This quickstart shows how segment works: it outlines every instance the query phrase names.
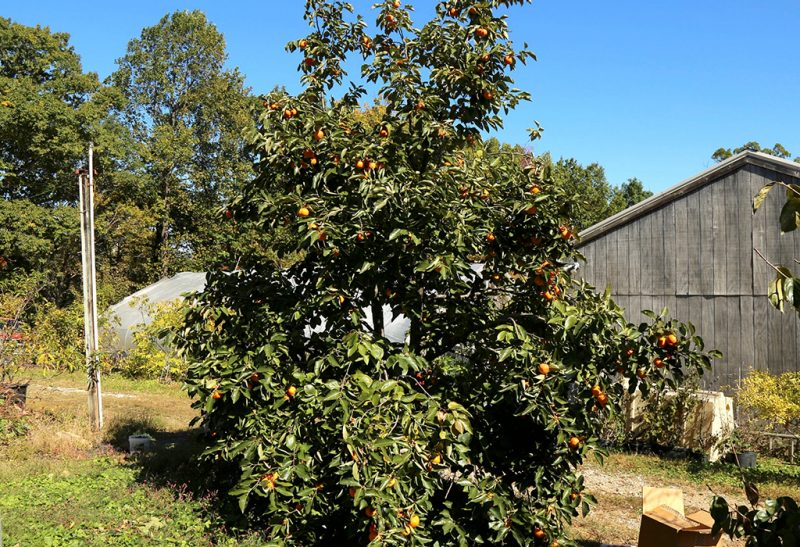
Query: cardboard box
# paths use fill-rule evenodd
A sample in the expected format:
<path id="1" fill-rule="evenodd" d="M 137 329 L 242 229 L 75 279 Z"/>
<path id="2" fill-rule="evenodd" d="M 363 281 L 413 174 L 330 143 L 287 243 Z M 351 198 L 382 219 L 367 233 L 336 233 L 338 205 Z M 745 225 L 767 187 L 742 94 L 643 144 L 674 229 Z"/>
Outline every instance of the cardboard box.
<path id="1" fill-rule="evenodd" d="M 643 491 L 643 510 L 638 543 L 640 547 L 692 547 L 719 546 L 723 534 L 712 535 L 713 519 L 707 511 L 699 511 L 686 516 L 684 510 L 682 491 L 677 489 L 653 488 L 645 487 Z"/>

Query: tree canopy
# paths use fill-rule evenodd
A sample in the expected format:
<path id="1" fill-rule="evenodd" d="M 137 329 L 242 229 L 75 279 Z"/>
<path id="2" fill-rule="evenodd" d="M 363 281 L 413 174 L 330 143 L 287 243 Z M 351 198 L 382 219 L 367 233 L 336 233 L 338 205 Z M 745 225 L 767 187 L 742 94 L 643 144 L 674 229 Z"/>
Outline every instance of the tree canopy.
<path id="1" fill-rule="evenodd" d="M 142 204 L 152 209 L 157 219 L 154 257 L 162 274 L 220 259 L 223 252 L 221 238 L 214 219 L 220 208 L 251 173 L 251 162 L 245 153 L 243 131 L 252 124 L 251 109 L 254 103 L 244 85 L 244 77 L 235 69 L 231 70 L 224 67 L 227 56 L 223 36 L 201 11 L 178 11 L 163 17 L 156 25 L 144 29 L 140 37 L 130 41 L 126 55 L 118 60 L 119 68 L 110 78 L 128 100 L 123 117 L 135 140 L 144 188 L 137 192 Z"/>
<path id="2" fill-rule="evenodd" d="M 746 150 L 749 150 L 775 156 L 781 158 L 786 159 L 790 158 L 792 154 L 780 143 L 774 144 L 771 148 L 767 147 L 762 147 L 757 141 L 750 141 L 740 146 L 732 149 L 722 147 L 717 149 L 711 156 L 714 161 L 720 162 Z M 800 157 L 796 157 L 794 161 L 800 162 Z"/>
<path id="3" fill-rule="evenodd" d="M 24 198 L 40 204 L 73 203 L 77 198 L 77 183 L 72 172 L 85 156 L 87 143 L 93 139 L 103 142 L 100 151 L 117 143 L 117 137 L 112 137 L 118 129 L 108 114 L 121 104 L 121 97 L 112 89 L 103 86 L 95 73 L 84 73 L 79 58 L 68 42 L 69 34 L 52 32 L 46 27 L 28 27 L 0 17 L 0 193 L 7 199 Z"/>
<path id="4" fill-rule="evenodd" d="M 652 192 L 645 190 L 642 182 L 634 177 L 618 187 L 611 184 L 607 179 L 604 168 L 596 162 L 585 166 L 573 158 L 561 158 L 554 163 L 547 153 L 543 159 L 554 184 L 558 185 L 569 197 L 570 208 L 569 217 L 578 230 L 584 229 L 651 196 Z"/>
<path id="5" fill-rule="evenodd" d="M 482 131 L 501 126 L 504 114 L 529 95 L 513 86 L 512 73 L 533 54 L 511 42 L 504 8 L 528 1 L 438 2 L 433 20 L 414 26 L 409 4 L 389 0 L 375 5 L 376 34 L 341 1 L 307 0 L 305 9 L 311 33 L 287 46 L 298 55 L 303 90 L 298 95 L 276 92 L 265 96 L 257 127 L 250 133 L 258 176 L 244 187 L 220 221 L 287 236 L 274 250 L 281 257 L 296 257 L 286 268 L 256 250 L 244 255 L 236 272 L 211 272 L 205 291 L 187 308 L 179 344 L 191 362 L 186 384 L 208 432 L 206 457 L 225 472 L 217 475 L 270 543 L 289 545 L 429 544 L 434 545 L 551 545 L 574 516 L 587 511 L 592 500 L 575 468 L 595 448 L 603 419 L 618 410 L 626 381 L 631 390 L 663 389 L 680 382 L 686 369 L 701 369 L 710 362 L 692 328 L 656 315 L 638 327 L 628 323 L 610 297 L 572 279 L 566 265 L 577 257 L 567 204 L 570 195 L 546 173 L 543 163 L 517 149 L 483 142 Z M 377 86 L 386 110 L 358 115 L 364 80 Z M 362 79 L 343 87 L 348 56 L 363 60 Z M 392 343 L 385 334 L 388 320 L 409 325 L 403 343 Z"/>

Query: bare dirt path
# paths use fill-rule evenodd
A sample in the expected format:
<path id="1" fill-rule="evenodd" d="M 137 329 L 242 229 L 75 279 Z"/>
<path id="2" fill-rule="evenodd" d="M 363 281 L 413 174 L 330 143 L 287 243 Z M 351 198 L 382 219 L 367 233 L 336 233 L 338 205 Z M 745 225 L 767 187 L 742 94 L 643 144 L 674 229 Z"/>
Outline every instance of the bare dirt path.
<path id="1" fill-rule="evenodd" d="M 38 390 L 43 391 L 50 391 L 62 393 L 75 393 L 86 394 L 86 389 L 65 387 L 42 386 L 33 384 L 31 387 L 34 391 Z M 126 393 L 104 392 L 102 393 L 103 397 L 120 398 L 135 398 L 139 395 Z"/>
<path id="2" fill-rule="evenodd" d="M 708 509 L 713 495 L 705 484 L 687 484 L 683 482 L 668 483 L 635 473 L 629 473 L 615 469 L 608 469 L 598 465 L 587 465 L 582 470 L 588 492 L 597 498 L 598 504 L 587 517 L 577 519 L 572 529 L 571 536 L 575 539 L 585 540 L 587 545 L 637 545 L 641 514 L 642 490 L 644 486 L 673 487 L 683 489 L 686 512 L 691 512 L 702 509 Z M 738 497 L 726 491 L 724 493 L 729 502 L 746 503 L 744 496 Z M 734 542 L 725 537 L 720 545 L 725 547 L 742 546 L 744 542 Z"/>

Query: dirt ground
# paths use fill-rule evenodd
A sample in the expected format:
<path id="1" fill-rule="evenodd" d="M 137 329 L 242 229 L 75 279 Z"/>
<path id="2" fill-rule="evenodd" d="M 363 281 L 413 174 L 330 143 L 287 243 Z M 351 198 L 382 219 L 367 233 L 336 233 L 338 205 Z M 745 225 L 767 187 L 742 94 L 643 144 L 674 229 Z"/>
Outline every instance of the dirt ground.
<path id="1" fill-rule="evenodd" d="M 585 541 L 584 545 L 637 545 L 641 514 L 642 491 L 644 486 L 674 487 L 683 489 L 685 510 L 687 514 L 701 509 L 708 510 L 713 494 L 706 485 L 688 485 L 684 483 L 658 483 L 638 474 L 621 472 L 617 469 L 611 470 L 595 464 L 585 466 L 582 470 L 587 490 L 597 498 L 598 504 L 587 517 L 578 519 L 573 526 L 572 535 L 573 539 Z M 733 541 L 724 536 L 719 546 L 728 547 L 739 547 L 744 545 L 744 541 Z M 724 494 L 729 502 L 746 503 L 743 495 L 738 497 L 727 490 Z"/>

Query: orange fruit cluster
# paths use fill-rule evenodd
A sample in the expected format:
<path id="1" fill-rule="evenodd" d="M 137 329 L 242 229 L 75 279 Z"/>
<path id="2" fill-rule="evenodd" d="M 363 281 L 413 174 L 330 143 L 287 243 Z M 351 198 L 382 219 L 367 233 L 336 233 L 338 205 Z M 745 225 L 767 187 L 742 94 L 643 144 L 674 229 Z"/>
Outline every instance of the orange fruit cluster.
<path id="1" fill-rule="evenodd" d="M 658 337 L 657 342 L 657 346 L 662 349 L 669 348 L 673 348 L 677 345 L 678 341 L 677 336 L 673 333 L 667 333 Z"/>
<path id="2" fill-rule="evenodd" d="M 595 385 L 592 389 L 592 393 L 597 403 L 601 407 L 605 407 L 608 402 L 608 396 L 602 389 L 599 385 Z"/>

